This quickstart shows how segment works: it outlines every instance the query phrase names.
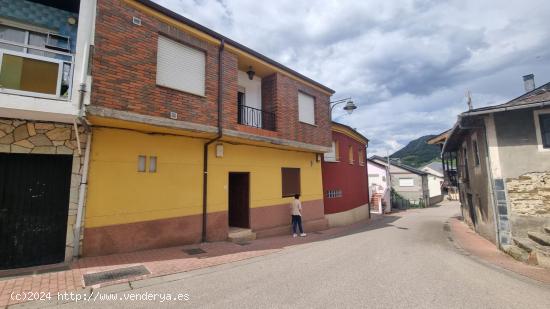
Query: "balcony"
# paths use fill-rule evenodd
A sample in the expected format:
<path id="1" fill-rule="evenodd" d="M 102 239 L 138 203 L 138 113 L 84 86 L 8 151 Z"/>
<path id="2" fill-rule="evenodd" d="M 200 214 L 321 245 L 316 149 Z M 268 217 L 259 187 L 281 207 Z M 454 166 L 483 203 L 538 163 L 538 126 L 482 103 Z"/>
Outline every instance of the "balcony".
<path id="1" fill-rule="evenodd" d="M 276 117 L 274 113 L 255 108 L 240 104 L 238 104 L 238 123 L 240 124 L 272 131 L 276 131 Z"/>
<path id="2" fill-rule="evenodd" d="M 55 35 L 33 32 L 11 27 L 0 25 L 0 32 L 2 39 L 0 39 L 0 92 L 52 99 L 69 100 L 73 70 L 73 55 L 65 50 L 63 45 L 68 46 L 68 38 Z M 12 40 L 5 39 L 6 37 Z"/>

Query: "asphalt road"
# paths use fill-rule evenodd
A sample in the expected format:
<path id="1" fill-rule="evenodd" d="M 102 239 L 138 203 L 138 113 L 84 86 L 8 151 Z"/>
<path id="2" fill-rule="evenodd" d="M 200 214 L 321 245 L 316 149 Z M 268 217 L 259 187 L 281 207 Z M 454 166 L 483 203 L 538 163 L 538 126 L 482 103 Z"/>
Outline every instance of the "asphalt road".
<path id="1" fill-rule="evenodd" d="M 189 273 L 187 278 L 178 281 L 138 288 L 126 293 L 142 294 L 149 293 L 170 294 L 174 298 L 178 294 L 187 294 L 189 300 L 168 302 L 150 301 L 128 301 L 69 304 L 63 307 L 103 307 L 147 308 L 156 307 L 192 308 L 434 308 L 550 308 L 550 287 L 524 277 L 487 265 L 461 253 L 453 244 L 444 228 L 444 223 L 459 212 L 458 206 L 449 206 L 409 211 L 402 217 L 386 217 L 353 234 L 288 248 L 281 252 L 262 257 Z"/>

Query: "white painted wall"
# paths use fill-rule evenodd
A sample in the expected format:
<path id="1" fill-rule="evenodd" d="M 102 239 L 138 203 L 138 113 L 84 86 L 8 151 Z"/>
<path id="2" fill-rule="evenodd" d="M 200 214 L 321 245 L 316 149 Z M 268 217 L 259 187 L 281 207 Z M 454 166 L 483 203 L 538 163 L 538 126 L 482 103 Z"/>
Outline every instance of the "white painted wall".
<path id="1" fill-rule="evenodd" d="M 28 119 L 71 123 L 75 118 L 79 116 L 79 86 L 82 82 L 86 82 L 87 90 L 84 99 L 84 104 L 89 102 L 91 78 L 87 73 L 89 45 L 93 43 L 93 37 L 95 22 L 96 0 L 80 1 L 80 9 L 78 23 L 76 51 L 74 57 L 74 68 L 71 93 L 69 100 L 65 100 L 47 99 L 38 97 L 4 93 L 0 93 L 0 117 Z"/>
<path id="2" fill-rule="evenodd" d="M 442 194 L 441 189 L 441 184 L 444 180 L 444 178 L 443 177 L 435 176 L 437 175 L 428 174 L 428 184 L 429 196 L 431 197 L 438 196 Z"/>
<path id="3" fill-rule="evenodd" d="M 381 167 L 367 160 L 368 175 L 369 187 L 369 203 L 370 203 L 372 195 L 375 191 L 383 194 L 383 199 L 386 205 L 386 209 L 380 209 L 380 212 L 391 212 L 391 202 L 389 182 L 390 181 L 389 176 L 385 167 Z"/>
<path id="4" fill-rule="evenodd" d="M 258 109 L 262 109 L 261 96 L 261 80 L 258 76 L 254 76 L 253 80 L 249 80 L 247 73 L 243 71 L 238 71 L 238 84 L 239 88 L 244 88 L 245 92 L 245 105 L 251 107 Z"/>

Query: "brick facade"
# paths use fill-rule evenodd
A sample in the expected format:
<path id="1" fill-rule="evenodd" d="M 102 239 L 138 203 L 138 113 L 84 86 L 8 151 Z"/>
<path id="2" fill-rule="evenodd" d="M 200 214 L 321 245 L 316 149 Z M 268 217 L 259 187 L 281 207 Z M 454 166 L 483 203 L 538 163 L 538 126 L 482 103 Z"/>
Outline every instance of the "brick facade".
<path id="1" fill-rule="evenodd" d="M 151 116 L 168 118 L 171 111 L 178 113 L 178 120 L 217 127 L 218 68 L 218 46 L 198 39 L 185 32 L 164 23 L 126 4 L 121 0 L 98 0 L 94 50 L 92 66 L 92 105 Z M 329 95 L 278 72 L 265 77 L 262 83 L 262 102 L 263 108 L 276 114 L 276 132 L 252 128 L 237 124 L 237 99 L 238 83 L 237 79 L 238 61 L 237 56 L 227 51 L 223 51 L 223 116 L 224 128 L 260 135 L 279 138 L 330 147 Z M 206 78 L 205 97 L 195 95 L 163 87 L 156 85 L 157 41 L 159 34 L 204 51 L 206 55 Z M 298 91 L 302 91 L 315 97 L 316 126 L 298 122 Z M 132 24 L 132 17 L 141 18 L 141 25 Z"/>

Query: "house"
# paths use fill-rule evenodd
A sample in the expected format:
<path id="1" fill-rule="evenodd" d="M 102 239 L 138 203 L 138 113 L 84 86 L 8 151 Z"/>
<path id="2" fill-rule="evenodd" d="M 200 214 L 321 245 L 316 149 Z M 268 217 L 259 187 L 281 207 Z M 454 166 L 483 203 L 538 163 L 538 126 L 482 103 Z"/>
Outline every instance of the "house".
<path id="1" fill-rule="evenodd" d="M 452 154 L 458 161 L 458 174 L 463 216 L 475 231 L 500 247 L 509 250 L 513 244 L 527 250 L 520 256 L 527 256 L 527 252 L 531 252 L 531 259 L 536 259 L 540 265 L 550 266 L 550 260 L 547 255 L 548 245 L 544 240 L 550 237 L 547 233 L 550 225 L 550 201 L 548 193 L 548 185 L 550 178 L 550 82 L 535 89 L 533 75 L 524 76 L 526 93 L 503 104 L 473 109 L 460 114 L 443 147 L 443 154 Z"/>
<path id="2" fill-rule="evenodd" d="M 346 125 L 332 121 L 332 144 L 331 151 L 324 154 L 321 165 L 322 169 L 325 218 L 326 216 L 330 227 L 347 225 L 362 220 L 369 218 L 369 199 L 366 158 L 366 154 L 368 143 L 368 139 L 352 128 Z"/>
<path id="3" fill-rule="evenodd" d="M 385 165 L 378 163 L 371 159 L 367 159 L 367 168 L 369 188 L 369 199 L 372 212 L 379 213 L 386 213 L 391 212 L 391 190 L 389 170 Z"/>
<path id="4" fill-rule="evenodd" d="M 444 179 L 442 163 L 440 162 L 434 161 L 420 168 L 420 169 L 428 174 L 427 179 L 428 177 L 428 185 L 430 200 L 430 205 L 432 205 L 441 202 L 443 199 L 443 190 Z"/>
<path id="5" fill-rule="evenodd" d="M 429 206 L 430 194 L 429 196 L 428 178 L 428 174 L 420 170 L 400 163 L 394 160 L 390 160 L 389 166 L 389 170 L 391 181 L 391 187 L 399 195 L 413 204 Z M 369 159 L 381 165 L 388 166 L 387 159 L 379 156 L 374 155 Z"/>
<path id="6" fill-rule="evenodd" d="M 442 153 L 441 156 L 442 163 L 441 163 L 443 178 L 443 183 L 441 186 L 443 193 L 446 194 L 449 200 L 459 200 L 458 189 L 458 182 L 457 175 L 456 158 L 454 157 L 454 153 L 450 153 Z M 428 144 L 439 145 L 442 150 L 443 146 L 451 131 L 450 129 L 435 136 L 427 141 Z"/>
<path id="7" fill-rule="evenodd" d="M 312 231 L 326 228 L 321 162 L 323 153 L 331 151 L 331 128 L 329 103 L 333 90 L 247 47 L 148 0 L 104 0 L 98 2 L 94 49 L 91 70 L 94 79 L 91 101 L 86 107 L 86 116 L 92 127 L 92 137 L 89 180 L 84 221 L 83 255 L 91 256 L 227 239 L 247 239 L 290 233 L 289 203 L 295 194 L 301 194 L 305 230 Z"/>
<path id="8" fill-rule="evenodd" d="M 94 1 L 0 0 L 0 240 L 0 270 L 67 262 L 78 254 L 81 234 L 79 219 L 82 215 L 90 138 L 87 122 L 81 117 L 82 105 L 89 101 L 90 81 L 87 62 L 90 46 L 93 42 L 93 31 L 95 6 Z"/>

